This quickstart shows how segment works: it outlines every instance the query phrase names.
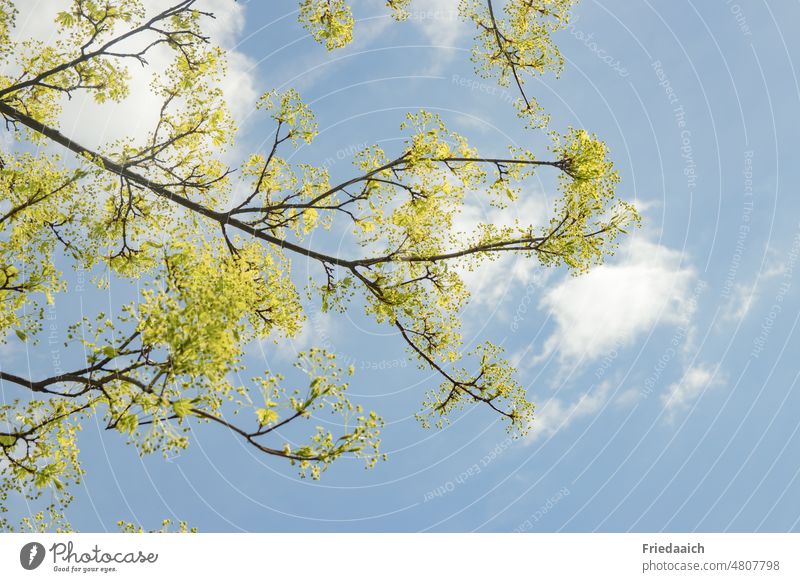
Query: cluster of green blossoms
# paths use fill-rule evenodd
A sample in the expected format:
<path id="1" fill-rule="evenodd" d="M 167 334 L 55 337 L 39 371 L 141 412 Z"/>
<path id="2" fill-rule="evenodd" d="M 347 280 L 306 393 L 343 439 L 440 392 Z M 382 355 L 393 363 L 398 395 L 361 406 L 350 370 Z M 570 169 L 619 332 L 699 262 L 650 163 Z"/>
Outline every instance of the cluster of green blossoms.
<path id="1" fill-rule="evenodd" d="M 501 13 L 496 9 L 491 0 L 460 0 L 459 10 L 462 17 L 473 22 L 478 31 L 472 53 L 472 60 L 476 65 L 478 73 L 484 77 L 495 77 L 501 86 L 515 85 L 520 95 L 515 104 L 521 117 L 533 128 L 546 126 L 550 118 L 535 99 L 527 94 L 524 88 L 527 76 L 538 75 L 548 72 L 559 74 L 563 66 L 563 58 L 553 40 L 552 34 L 568 25 L 571 10 L 578 0 L 525 0 L 505 2 Z"/>
<path id="2" fill-rule="evenodd" d="M 300 5 L 299 20 L 311 34 L 316 41 L 324 44 L 328 50 L 341 49 L 352 41 L 355 20 L 351 9 L 346 0 L 302 0 Z M 392 10 L 393 17 L 397 20 L 405 20 L 408 16 L 407 8 L 412 0 L 387 0 L 385 5 Z"/>
<path id="3" fill-rule="evenodd" d="M 15 2 L 0 0 L 0 112 L 17 145 L 0 152 L 0 337 L 35 351 L 40 344 L 44 314 L 71 290 L 62 268 L 88 271 L 97 287 L 128 281 L 135 297 L 114 312 L 88 315 L 70 326 L 65 349 L 85 354 L 79 367 L 50 377 L 29 377 L 0 364 L 4 403 L 0 408 L 0 526 L 9 530 L 8 504 L 20 496 L 52 502 L 20 526 L 28 530 L 63 529 L 62 511 L 84 474 L 76 444 L 82 421 L 90 419 L 120 433 L 144 453 L 160 451 L 167 455 L 188 446 L 188 430 L 201 424 L 218 426 L 265 454 L 290 461 L 302 475 L 315 478 L 342 455 L 360 456 L 369 468 L 379 459 L 381 417 L 348 400 L 346 376 L 333 354 L 315 348 L 299 354 L 291 378 L 272 370 L 243 382 L 245 348 L 260 340 L 290 338 L 300 332 L 307 316 L 291 270 L 296 257 L 319 268 L 304 291 L 327 312 L 363 307 L 377 322 L 393 327 L 421 368 L 435 372 L 441 380 L 426 396 L 419 418 L 424 425 L 442 425 L 456 409 L 473 403 L 504 417 L 511 434 L 523 434 L 531 425 L 534 409 L 497 344 L 464 345 L 459 315 L 470 297 L 460 274 L 509 252 L 581 273 L 613 251 L 615 238 L 637 217 L 634 208 L 616 197 L 617 177 L 603 141 L 581 129 L 553 135 L 552 159 L 538 159 L 533 152 L 511 148 L 505 157 L 486 157 L 429 111 L 409 113 L 400 127 L 407 138 L 392 153 L 371 145 L 355 155 L 355 177 L 333 184 L 326 167 L 292 162 L 294 150 L 314 140 L 318 129 L 313 113 L 294 90 L 266 93 L 257 105 L 275 126 L 268 148 L 248 156 L 237 170 L 248 190 L 237 198 L 222 154 L 234 143 L 235 128 L 220 88 L 226 57 L 202 32 L 207 15 L 191 0 L 175 1 L 148 12 L 139 0 L 70 0 L 57 18 L 58 34 L 52 42 L 14 39 Z M 563 62 L 550 36 L 566 23 L 573 0 L 510 0 L 499 17 L 490 1 L 463 0 L 462 16 L 476 25 L 478 43 L 473 56 L 481 72 L 520 89 L 520 112 L 536 127 L 546 123 L 540 109 L 523 91 L 525 75 L 558 70 Z M 145 140 L 131 138 L 93 149 L 58 131 L 62 102 L 76 93 L 90 93 L 98 103 L 126 99 L 130 67 L 144 65 L 155 50 L 172 52 L 172 63 L 157 73 L 151 87 L 161 101 L 158 120 Z M 500 208 L 525 196 L 531 177 L 539 171 L 559 172 L 561 194 L 548 224 L 478 225 L 471 233 L 456 232 L 455 222 L 468 194 L 481 193 Z M 345 0 L 302 0 L 299 19 L 315 39 L 333 51 L 352 39 L 354 18 Z M 310 245 L 311 233 L 340 226 L 352 231 L 358 254 L 348 258 Z M 408 0 L 386 2 L 396 20 L 407 18 Z M 294 429 L 312 418 L 318 426 L 303 440 Z M 122 523 L 124 531 L 141 531 L 137 526 Z"/>
<path id="4" fill-rule="evenodd" d="M 144 528 L 136 524 L 119 520 L 117 523 L 121 533 L 145 533 Z M 154 530 L 148 530 L 147 533 L 167 533 L 175 530 L 171 529 L 173 524 L 172 520 L 166 519 L 162 521 L 161 528 Z M 177 531 L 179 533 L 197 533 L 197 529 L 189 526 L 186 521 L 179 521 Z"/>

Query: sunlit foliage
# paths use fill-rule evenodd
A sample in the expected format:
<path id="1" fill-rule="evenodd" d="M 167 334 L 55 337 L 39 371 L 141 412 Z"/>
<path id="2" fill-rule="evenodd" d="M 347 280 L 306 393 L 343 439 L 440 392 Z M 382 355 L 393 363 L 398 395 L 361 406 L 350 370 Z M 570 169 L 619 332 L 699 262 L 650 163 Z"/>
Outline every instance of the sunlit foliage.
<path id="1" fill-rule="evenodd" d="M 0 112 L 18 147 L 0 154 L 0 337 L 35 350 L 41 346 L 43 314 L 59 294 L 70 293 L 65 269 L 84 269 L 101 288 L 113 277 L 131 282 L 138 295 L 113 316 L 94 312 L 71 325 L 67 345 L 81 347 L 86 361 L 79 368 L 44 379 L 0 367 L 4 403 L 0 410 L 0 527 L 15 527 L 4 517 L 14 496 L 56 500 L 20 526 L 26 530 L 65 529 L 62 511 L 85 472 L 78 452 L 78 433 L 86 420 L 101 423 L 144 452 L 170 454 L 189 446 L 188 429 L 208 424 L 227 431 L 262 453 L 291 462 L 303 476 L 314 478 L 344 454 L 361 457 L 369 468 L 379 459 L 381 416 L 350 401 L 346 393 L 352 370 L 341 370 L 335 355 L 315 347 L 297 356 L 295 379 L 289 380 L 277 370 L 248 371 L 243 363 L 246 346 L 263 339 L 282 341 L 299 333 L 306 318 L 301 296 L 306 293 L 326 311 L 364 310 L 378 322 L 394 328 L 416 363 L 440 377 L 425 397 L 419 417 L 423 425 L 442 425 L 457 408 L 477 404 L 501 416 L 514 436 L 527 432 L 535 411 L 498 344 L 464 345 L 459 314 L 470 297 L 460 274 L 509 252 L 581 274 L 613 251 L 615 238 L 638 219 L 634 207 L 616 198 L 617 177 L 604 142 L 582 128 L 553 133 L 549 158 L 511 147 L 504 157 L 487 157 L 437 116 L 425 111 L 410 112 L 400 125 L 406 139 L 391 151 L 372 145 L 355 154 L 353 178 L 333 184 L 326 167 L 291 162 L 293 150 L 314 140 L 318 129 L 314 114 L 294 89 L 268 92 L 256 105 L 275 130 L 267 149 L 248 154 L 236 170 L 249 189 L 233 203 L 230 169 L 221 158 L 237 136 L 219 82 L 225 75 L 225 55 L 204 33 L 207 15 L 191 0 L 162 4 L 155 13 L 137 0 L 71 0 L 57 17 L 58 35 L 51 43 L 13 39 L 14 1 L 0 3 L 0 52 L 7 72 L 0 79 Z M 499 15 L 490 1 L 464 0 L 459 10 L 477 29 L 474 56 L 479 72 L 520 89 L 519 112 L 530 126 L 544 126 L 547 116 L 524 91 L 525 75 L 559 71 L 563 63 L 552 35 L 566 24 L 573 0 L 508 1 Z M 157 122 L 143 142 L 132 138 L 93 149 L 60 132 L 61 105 L 75 93 L 89 93 L 99 103 L 124 100 L 129 93 L 129 66 L 148 66 L 152 51 L 167 49 L 173 62 L 157 73 L 152 89 L 162 101 Z M 536 172 L 558 172 L 561 193 L 548 224 L 479 225 L 470 233 L 455 232 L 454 222 L 470 193 L 479 192 L 499 208 L 521 198 Z M 298 18 L 314 39 L 332 51 L 348 44 L 356 32 L 353 13 L 345 0 L 302 0 Z M 351 228 L 361 252 L 351 257 L 308 244 L 311 234 L 335 224 Z M 282 430 L 333 414 L 340 432 L 316 426 L 299 446 Z M 319 268 L 305 290 L 291 277 L 292 259 L 300 257 Z M 408 0 L 389 0 L 386 7 L 399 22 L 408 17 Z M 124 531 L 141 531 L 138 526 L 120 523 Z"/>

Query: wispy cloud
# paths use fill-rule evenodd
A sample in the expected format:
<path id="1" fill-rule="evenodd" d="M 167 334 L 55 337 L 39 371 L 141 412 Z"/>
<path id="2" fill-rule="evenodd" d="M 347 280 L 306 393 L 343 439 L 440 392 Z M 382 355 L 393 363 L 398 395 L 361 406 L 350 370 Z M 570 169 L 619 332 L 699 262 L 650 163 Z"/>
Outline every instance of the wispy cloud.
<path id="1" fill-rule="evenodd" d="M 721 313 L 721 324 L 742 321 L 748 316 L 753 307 L 762 298 L 762 286 L 785 272 L 786 266 L 781 262 L 772 257 L 754 279 L 747 283 L 733 283 L 726 294 Z"/>
<path id="2" fill-rule="evenodd" d="M 526 441 L 532 443 L 543 438 L 549 437 L 566 428 L 579 419 L 598 413 L 607 403 L 611 394 L 611 382 L 604 382 L 598 386 L 594 386 L 577 396 L 574 400 L 568 401 L 557 397 L 553 397 L 543 402 L 538 402 L 533 424 Z"/>
<path id="3" fill-rule="evenodd" d="M 467 24 L 458 16 L 458 0 L 416 0 L 411 6 L 409 19 L 422 33 L 430 44 L 438 49 L 432 59 L 426 62 L 425 74 L 438 74 L 454 57 L 458 51 L 452 49 L 459 47 L 469 31 Z"/>
<path id="4" fill-rule="evenodd" d="M 706 391 L 722 384 L 723 380 L 718 369 L 710 365 L 702 364 L 689 367 L 685 370 L 681 379 L 669 386 L 666 392 L 662 395 L 661 400 L 667 412 L 666 418 L 670 422 L 674 421 L 678 414 L 686 410 Z"/>

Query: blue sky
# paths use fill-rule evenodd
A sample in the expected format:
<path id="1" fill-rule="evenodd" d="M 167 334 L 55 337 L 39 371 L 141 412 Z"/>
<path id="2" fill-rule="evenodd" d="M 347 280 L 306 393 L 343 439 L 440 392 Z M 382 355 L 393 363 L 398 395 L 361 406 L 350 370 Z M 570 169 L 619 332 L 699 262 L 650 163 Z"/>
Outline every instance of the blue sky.
<path id="1" fill-rule="evenodd" d="M 366 472 L 358 460 L 340 460 L 318 481 L 300 480 L 291 467 L 262 456 L 215 427 L 200 426 L 188 451 L 166 463 L 160 456 L 141 458 L 117 436 L 86 424 L 81 447 L 88 474 L 69 515 L 76 529 L 102 531 L 121 518 L 153 527 L 165 517 L 187 519 L 202 531 L 781 531 L 800 529 L 797 339 L 800 237 L 796 144 L 800 90 L 792 58 L 800 49 L 790 26 L 800 18 L 800 3 L 745 0 L 739 2 L 583 0 L 570 26 L 555 37 L 567 61 L 563 75 L 532 80 L 529 90 L 551 114 L 551 128 L 584 127 L 607 140 L 622 177 L 620 195 L 639 204 L 645 223 L 607 264 L 580 278 L 509 259 L 468 278 L 474 301 L 464 313 L 466 340 L 501 342 L 519 365 L 519 378 L 537 405 L 538 417 L 528 438 L 510 442 L 499 419 L 478 408 L 466 408 L 445 430 L 423 430 L 413 418 L 433 377 L 408 361 L 398 336 L 363 317 L 358 307 L 344 317 L 322 314 L 309 302 L 309 325 L 291 346 L 264 343 L 249 350 L 248 363 L 255 369 L 288 367 L 296 350 L 318 344 L 357 368 L 350 395 L 387 419 L 382 443 L 389 460 Z M 513 93 L 475 75 L 469 60 L 472 32 L 454 16 L 456 0 L 416 1 L 409 22 L 394 24 L 378 0 L 355 1 L 355 43 L 330 55 L 296 24 L 296 1 L 249 2 L 233 10 L 214 0 L 220 18 L 214 29 L 233 56 L 228 94 L 243 131 L 235 155 L 261 148 L 272 128 L 252 107 L 257 96 L 266 89 L 295 87 L 314 108 L 321 128 L 318 139 L 293 159 L 327 165 L 334 179 L 352 176 L 351 153 L 366 144 L 379 143 L 388 151 L 400 147 L 399 125 L 407 111 L 430 109 L 487 153 L 500 153 L 510 143 L 546 153 L 547 135 L 521 128 L 511 105 Z M 553 178 L 544 173 L 512 210 L 501 214 L 474 201 L 462 221 L 542 218 L 553 199 Z M 108 109 L 77 137 L 130 131 L 130 116 Z M 91 291 L 64 300 L 60 309 L 72 310 L 96 296 Z M 134 96 L 133 105 L 147 118 L 147 99 Z M 318 244 L 339 244 L 335 237 L 320 238 Z M 298 278 L 307 266 L 295 262 Z"/>

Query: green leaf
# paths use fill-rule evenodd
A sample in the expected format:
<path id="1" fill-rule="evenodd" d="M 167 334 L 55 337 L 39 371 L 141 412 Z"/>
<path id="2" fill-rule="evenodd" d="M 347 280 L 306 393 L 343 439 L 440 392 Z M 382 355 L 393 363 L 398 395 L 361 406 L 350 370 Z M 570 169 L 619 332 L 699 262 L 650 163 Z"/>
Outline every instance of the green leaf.
<path id="1" fill-rule="evenodd" d="M 172 407 L 176 415 L 180 418 L 190 415 L 192 413 L 193 403 L 192 399 L 181 399 L 176 401 L 172 402 Z"/>
<path id="2" fill-rule="evenodd" d="M 18 329 L 14 331 L 16 335 L 21 341 L 26 342 L 27 340 L 27 334 L 23 331 Z"/>
<path id="3" fill-rule="evenodd" d="M 65 11 L 61 11 L 56 17 L 55 21 L 65 27 L 69 27 L 73 25 L 75 19 L 71 13 Z"/>
<path id="4" fill-rule="evenodd" d="M 134 414 L 126 414 L 121 417 L 118 421 L 116 427 L 119 432 L 124 433 L 133 434 L 138 427 L 139 422 L 138 420 L 138 416 Z"/>
<path id="5" fill-rule="evenodd" d="M 260 425 L 265 426 L 275 423 L 279 418 L 278 413 L 271 409 L 257 409 L 256 412 Z"/>

